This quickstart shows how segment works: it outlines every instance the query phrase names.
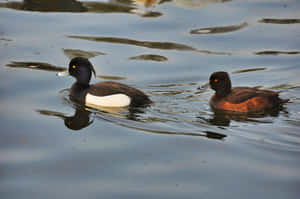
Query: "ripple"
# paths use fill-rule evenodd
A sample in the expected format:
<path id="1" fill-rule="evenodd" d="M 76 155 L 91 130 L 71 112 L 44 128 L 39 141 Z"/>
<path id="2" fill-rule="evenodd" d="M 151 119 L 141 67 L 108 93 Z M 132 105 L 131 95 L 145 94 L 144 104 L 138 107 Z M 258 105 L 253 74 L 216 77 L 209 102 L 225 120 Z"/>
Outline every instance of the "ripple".
<path id="1" fill-rule="evenodd" d="M 257 22 L 264 23 L 279 24 L 295 24 L 300 23 L 300 19 L 282 19 L 268 18 L 264 18 L 260 20 Z"/>
<path id="2" fill-rule="evenodd" d="M 89 126 L 95 123 L 95 119 L 106 121 L 122 127 L 134 130 L 138 132 L 174 136 L 192 136 L 227 141 L 228 137 L 239 138 L 249 140 L 253 143 L 258 143 L 262 140 L 267 144 L 277 146 L 281 145 L 295 150 L 294 142 L 290 142 L 284 137 L 279 140 L 278 136 L 273 137 L 273 134 L 268 131 L 262 130 L 261 127 L 268 128 L 272 128 L 278 121 L 277 117 L 288 117 L 289 113 L 285 107 L 260 114 L 234 114 L 226 112 L 220 112 L 214 111 L 209 108 L 208 101 L 211 93 L 203 87 L 200 95 L 191 94 L 197 83 L 193 82 L 185 83 L 162 84 L 152 85 L 144 85 L 147 89 L 148 93 L 155 103 L 149 107 L 141 108 L 130 108 L 114 109 L 99 107 L 86 107 L 70 100 L 66 91 L 63 95 L 64 100 L 67 104 L 75 109 L 75 113 L 69 117 L 59 111 L 43 110 L 36 110 L 42 115 L 52 117 L 56 117 L 64 121 L 64 125 L 68 128 L 74 130 L 80 130 Z M 251 69 L 238 70 L 234 72 L 240 73 L 259 70 L 266 70 L 266 68 L 253 68 Z"/>
<path id="3" fill-rule="evenodd" d="M 187 45 L 170 42 L 157 42 L 145 41 L 141 41 L 130 39 L 125 38 L 109 37 L 98 37 L 80 36 L 67 36 L 67 37 L 75 39 L 79 39 L 97 42 L 102 42 L 113 43 L 129 45 L 133 45 L 141 47 L 151 48 L 165 50 L 172 50 L 191 51 L 196 51 L 196 48 L 192 47 Z"/>
<path id="4" fill-rule="evenodd" d="M 157 2 L 157 0 L 133 0 L 133 4 L 146 7 L 147 8 L 154 7 Z"/>
<path id="5" fill-rule="evenodd" d="M 290 84 L 285 83 L 283 84 L 276 85 L 271 87 L 270 89 L 275 89 L 279 90 L 277 89 L 286 90 L 295 89 L 300 88 L 300 83 Z"/>
<path id="6" fill-rule="evenodd" d="M 103 2 L 87 1 L 82 2 L 74 0 L 63 0 L 65 1 L 57 0 L 44 0 L 37 3 L 36 1 L 10 2 L 0 3 L 0 7 L 4 8 L 8 8 L 16 10 L 28 11 L 37 12 L 65 12 L 80 13 L 84 12 L 95 13 L 119 13 L 136 14 L 143 17 L 157 17 L 162 16 L 162 13 L 158 12 L 147 11 L 143 11 L 138 9 L 133 5 L 131 1 L 125 1 L 123 3 L 116 1 Z"/>
<path id="7" fill-rule="evenodd" d="M 170 135 L 176 135 L 193 136 L 204 137 L 212 139 L 221 139 L 221 140 L 227 137 L 225 134 L 219 133 L 213 131 L 205 130 L 199 130 L 201 129 L 196 130 L 192 130 L 192 129 L 184 131 L 177 131 L 180 129 L 176 128 L 172 128 L 172 124 L 168 119 L 164 125 L 160 125 L 163 120 L 155 120 L 160 122 L 152 122 L 154 121 L 153 119 L 150 123 L 151 117 L 146 123 L 144 122 L 132 121 L 124 120 L 121 118 L 116 118 L 101 114 L 97 114 L 97 116 L 95 116 L 99 118 L 127 128 L 133 129 L 147 133 L 161 134 Z M 191 132 L 194 131 L 196 132 Z"/>
<path id="8" fill-rule="evenodd" d="M 219 34 L 231 32 L 237 31 L 246 28 L 248 25 L 248 23 L 244 22 L 244 23 L 236 25 L 224 26 L 211 27 L 196 29 L 191 30 L 190 33 L 191 34 Z"/>
<path id="9" fill-rule="evenodd" d="M 212 4 L 218 3 L 222 3 L 229 2 L 232 0 L 174 0 L 177 6 L 180 7 L 185 8 L 198 9 L 203 8 Z"/>
<path id="10" fill-rule="evenodd" d="M 101 75 L 97 75 L 98 78 L 109 80 L 126 80 L 127 78 L 126 77 L 118 76 L 113 76 Z"/>
<path id="11" fill-rule="evenodd" d="M 10 42 L 14 40 L 7 38 L 0 38 L 0 41 Z"/>
<path id="12" fill-rule="evenodd" d="M 168 58 L 164 56 L 152 54 L 144 54 L 142 55 L 131 57 L 128 59 L 135 60 L 139 60 L 152 61 L 161 62 L 168 61 Z"/>
<path id="13" fill-rule="evenodd" d="M 63 49 L 65 55 L 70 59 L 74 58 L 75 57 L 84 57 L 89 59 L 90 58 L 95 57 L 99 55 L 106 55 L 105 53 L 94 51 L 85 51 L 78 49 Z"/>
<path id="14" fill-rule="evenodd" d="M 183 90 L 177 91 L 178 90 L 169 91 L 171 90 L 167 91 L 163 90 L 159 90 L 157 91 L 153 91 L 150 93 L 154 96 L 173 96 L 187 92 L 188 91 Z"/>
<path id="15" fill-rule="evenodd" d="M 162 117 L 152 117 L 150 116 L 143 118 L 138 114 L 144 114 L 146 110 L 144 109 L 138 109 L 134 108 L 130 109 L 122 108 L 113 108 L 97 109 L 101 107 L 96 108 L 83 106 L 78 104 L 71 104 L 75 109 L 75 113 L 71 116 L 66 116 L 66 114 L 56 111 L 41 109 L 35 110 L 40 114 L 46 116 L 52 117 L 56 117 L 63 120 L 66 127 L 72 130 L 76 130 L 77 131 L 87 127 L 93 123 L 95 118 L 96 118 L 130 129 L 136 130 L 147 133 L 169 135 L 193 136 L 198 137 L 205 137 L 211 139 L 215 139 L 222 140 L 227 137 L 226 135 L 212 130 L 201 130 L 198 126 L 204 125 L 206 124 L 197 124 L 198 127 L 194 129 L 192 124 L 188 124 L 188 120 L 184 126 L 189 128 L 184 128 L 184 130 L 180 128 L 174 127 L 173 123 L 179 121 L 173 121 L 173 118 L 165 119 Z M 70 102 L 68 99 L 65 100 Z"/>
<path id="16" fill-rule="evenodd" d="M 231 55 L 231 53 L 227 52 L 220 52 L 205 50 L 199 49 L 188 45 L 171 42 L 163 42 L 143 41 L 135 40 L 126 38 L 110 37 L 99 37 L 81 36 L 69 35 L 68 38 L 79 39 L 97 42 L 115 43 L 118 44 L 131 45 L 148 48 L 154 49 L 167 50 L 189 51 L 192 51 L 206 54 L 225 55 Z"/>
<path id="17" fill-rule="evenodd" d="M 11 1 L 11 2 L 0 3 L 0 7 L 3 7 L 18 10 L 30 11 L 47 12 L 83 12 L 87 11 L 87 8 L 82 5 L 82 3 L 74 0 L 64 0 L 63 2 L 60 0 L 55 0 L 49 1 L 45 0 L 37 3 L 36 1 L 26 1 L 20 2 L 14 1 L 16 2 Z"/>
<path id="18" fill-rule="evenodd" d="M 259 71 L 268 69 L 266 67 L 262 67 L 260 68 L 254 68 L 239 70 L 233 71 L 232 74 L 236 74 L 250 72 Z"/>
<path id="19" fill-rule="evenodd" d="M 198 84 L 193 82 L 189 82 L 187 83 L 182 83 L 166 84 L 159 84 L 151 85 L 147 85 L 147 87 L 154 87 L 152 88 L 158 87 L 162 88 L 167 87 L 167 88 L 169 87 L 173 87 L 188 86 L 193 86 Z"/>
<path id="20" fill-rule="evenodd" d="M 134 9 L 135 8 L 128 5 L 116 3 L 112 3 L 98 2 L 89 1 L 91 2 L 86 1 L 88 2 L 83 2 L 83 4 L 88 10 L 88 12 L 101 13 L 116 13 L 114 12 L 121 13 L 130 13 L 132 9 Z"/>
<path id="21" fill-rule="evenodd" d="M 254 52 L 254 54 L 259 55 L 295 55 L 300 54 L 300 51 L 283 51 L 269 50 L 265 50 L 267 51 L 262 51 Z"/>
<path id="22" fill-rule="evenodd" d="M 13 61 L 10 64 L 6 64 L 7 67 L 18 68 L 24 68 L 38 70 L 50 71 L 54 72 L 58 72 L 65 71 L 66 69 L 66 68 L 49 64 L 48 63 L 40 62 L 19 62 Z"/>
<path id="23" fill-rule="evenodd" d="M 115 1 L 112 1 L 108 3 L 102 2 L 95 2 L 92 1 L 88 2 L 83 2 L 83 4 L 88 10 L 87 9 L 88 12 L 101 13 L 121 13 L 136 14 L 143 17 L 157 17 L 162 16 L 162 13 L 158 12 L 148 11 L 141 10 L 132 5 L 135 3 L 131 1 L 125 2 L 127 1 L 123 1 L 123 3 Z"/>
<path id="24" fill-rule="evenodd" d="M 64 125 L 69 129 L 78 131 L 92 125 L 95 121 L 95 119 L 99 119 L 127 128 L 146 133 L 169 135 L 175 135 L 188 136 L 203 137 L 213 139 L 224 140 L 227 136 L 218 127 L 209 125 L 208 123 L 201 123 L 183 116 L 194 111 L 195 110 L 182 107 L 179 104 L 177 105 L 171 103 L 167 104 L 161 104 L 159 100 L 156 100 L 156 103 L 149 107 L 138 107 L 118 108 L 96 107 L 90 107 L 82 105 L 69 99 L 69 90 L 65 89 L 60 92 L 63 101 L 67 106 L 71 107 L 75 110 L 73 114 L 69 113 L 65 113 L 55 110 L 37 109 L 36 112 L 44 116 L 51 117 L 55 117 L 63 121 Z"/>

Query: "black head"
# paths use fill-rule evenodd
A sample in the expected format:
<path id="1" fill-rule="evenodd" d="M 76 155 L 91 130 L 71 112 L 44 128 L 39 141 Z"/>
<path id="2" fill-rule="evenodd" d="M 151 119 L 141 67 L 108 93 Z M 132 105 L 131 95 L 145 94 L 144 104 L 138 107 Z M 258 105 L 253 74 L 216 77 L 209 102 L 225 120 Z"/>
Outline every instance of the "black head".
<path id="1" fill-rule="evenodd" d="M 76 57 L 72 59 L 69 64 L 69 74 L 77 79 L 77 83 L 84 85 L 88 85 L 91 78 L 92 73 L 94 73 L 95 77 L 96 75 L 95 71 L 92 65 L 88 59 L 81 57 Z"/>
<path id="2" fill-rule="evenodd" d="M 221 72 L 216 72 L 211 75 L 209 81 L 210 87 L 214 90 L 216 91 L 216 95 L 219 96 L 225 96 L 231 92 L 231 81 L 229 76 L 227 72 L 219 71 Z"/>

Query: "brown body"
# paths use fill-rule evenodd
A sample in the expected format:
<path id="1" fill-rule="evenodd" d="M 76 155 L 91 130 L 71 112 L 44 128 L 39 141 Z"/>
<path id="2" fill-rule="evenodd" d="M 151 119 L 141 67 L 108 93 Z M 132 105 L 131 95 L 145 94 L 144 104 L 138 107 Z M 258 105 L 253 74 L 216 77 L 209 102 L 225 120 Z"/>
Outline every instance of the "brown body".
<path id="1" fill-rule="evenodd" d="M 210 104 L 212 108 L 216 110 L 220 110 L 232 112 L 245 113 L 255 113 L 262 112 L 266 110 L 270 110 L 274 108 L 278 107 L 284 103 L 289 101 L 288 99 L 282 100 L 284 99 L 279 98 L 279 93 L 268 90 L 262 90 L 250 87 L 239 87 L 231 88 L 231 82 L 229 76 L 226 72 L 216 72 L 211 75 L 210 80 L 210 84 L 211 88 L 215 90 L 216 92 L 210 100 Z"/>
<path id="2" fill-rule="evenodd" d="M 219 97 L 215 95 L 211 97 L 210 103 L 211 107 L 217 110 L 224 110 L 234 112 L 248 113 L 251 112 L 260 112 L 267 109 L 271 109 L 285 102 L 279 98 L 277 92 L 270 91 L 266 90 L 259 90 L 254 88 L 244 87 L 237 87 L 232 89 L 230 93 L 224 97 Z"/>

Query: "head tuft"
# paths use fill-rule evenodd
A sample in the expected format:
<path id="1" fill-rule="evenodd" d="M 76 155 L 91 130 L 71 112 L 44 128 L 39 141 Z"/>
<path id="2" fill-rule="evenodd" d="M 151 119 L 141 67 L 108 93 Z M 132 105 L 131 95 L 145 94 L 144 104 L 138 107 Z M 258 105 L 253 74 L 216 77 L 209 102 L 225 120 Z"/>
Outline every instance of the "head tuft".
<path id="1" fill-rule="evenodd" d="M 90 61 L 86 58 L 82 57 L 76 57 L 72 59 L 69 64 L 69 74 L 77 79 L 77 82 L 81 84 L 89 84 L 89 82 L 91 78 L 92 72 L 96 77 L 96 73 L 93 66 Z"/>

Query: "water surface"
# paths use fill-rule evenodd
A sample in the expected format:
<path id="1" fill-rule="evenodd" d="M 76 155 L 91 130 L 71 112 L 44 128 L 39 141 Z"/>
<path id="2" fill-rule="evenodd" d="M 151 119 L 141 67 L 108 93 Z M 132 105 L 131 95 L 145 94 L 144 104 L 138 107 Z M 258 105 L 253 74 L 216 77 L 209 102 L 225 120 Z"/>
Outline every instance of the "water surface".
<path id="1" fill-rule="evenodd" d="M 1 127 L 0 152 L 0 198 L 111 198 L 279 198 L 298 198 L 300 193 L 300 65 L 300 13 L 300 2 L 293 0 L 265 0 L 259 1 L 231 0 L 150 0 L 101 0 L 97 1 L 21 0 L 12 1 L 0 0 L 0 76 L 1 80 L 0 123 Z M 97 75 L 91 83 L 108 80 L 122 82 L 140 89 L 147 93 L 155 103 L 145 108 L 100 109 L 96 107 L 86 107 L 68 100 L 69 89 L 74 81 L 71 77 L 56 77 L 57 72 L 66 70 L 70 59 L 77 56 L 87 57 L 94 65 Z M 208 102 L 213 93 L 207 84 L 210 74 L 219 70 L 229 71 L 234 86 L 250 86 L 278 91 L 282 97 L 291 99 L 282 109 L 263 115 L 233 115 L 211 111 Z"/>

